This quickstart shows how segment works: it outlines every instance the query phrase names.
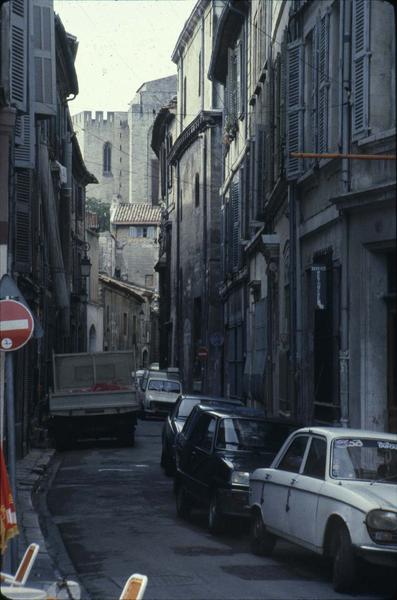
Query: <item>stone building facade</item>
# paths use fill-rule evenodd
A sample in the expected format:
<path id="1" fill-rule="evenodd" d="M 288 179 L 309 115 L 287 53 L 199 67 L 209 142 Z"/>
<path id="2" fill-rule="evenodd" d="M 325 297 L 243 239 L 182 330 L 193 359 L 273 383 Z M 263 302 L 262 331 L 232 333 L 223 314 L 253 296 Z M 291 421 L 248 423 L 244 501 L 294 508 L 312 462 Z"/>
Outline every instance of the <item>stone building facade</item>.
<path id="1" fill-rule="evenodd" d="M 160 209 L 146 204 L 127 204 L 113 204 L 111 210 L 111 233 L 116 245 L 115 269 L 121 279 L 136 285 L 153 290 L 158 290 L 158 276 L 153 268 L 158 258 L 158 243 L 160 219 Z"/>
<path id="2" fill-rule="evenodd" d="M 233 393 L 274 414 L 293 415 L 303 422 L 337 424 L 396 431 L 396 380 L 393 366 L 396 356 L 395 309 L 395 164 L 382 156 L 395 154 L 395 38 L 393 8 L 389 3 L 363 0 L 338 2 L 314 2 L 296 1 L 277 3 L 254 0 L 250 2 L 230 2 L 224 7 L 216 34 L 209 76 L 224 85 L 224 179 L 221 191 L 223 198 L 224 248 L 222 297 L 224 302 L 225 336 L 228 340 L 230 323 L 242 329 L 234 338 L 239 348 L 231 347 L 224 365 L 232 394 L 232 380 L 245 382 Z M 315 153 L 306 159 L 292 156 L 292 152 Z"/>
<path id="3" fill-rule="evenodd" d="M 185 391 L 201 391 L 218 395 L 222 393 L 222 370 L 223 356 L 221 308 L 218 291 L 220 276 L 219 236 L 221 217 L 218 191 L 221 183 L 220 157 L 222 100 L 219 84 L 210 82 L 206 77 L 212 45 L 212 33 L 216 23 L 218 8 L 213 2 L 203 1 L 197 4 L 179 37 L 172 56 L 178 71 L 177 103 L 168 105 L 157 117 L 153 132 L 152 144 L 160 160 L 161 183 L 160 198 L 164 204 L 162 224 L 161 255 L 157 268 L 160 274 L 162 290 L 169 294 L 168 308 L 161 312 L 161 345 L 163 366 L 178 366 L 182 372 Z"/>
<path id="4" fill-rule="evenodd" d="M 130 284 L 117 278 L 99 275 L 99 291 L 104 313 L 104 351 L 123 350 L 133 350 L 135 354 L 136 369 L 148 367 L 150 363 L 158 361 L 158 338 L 156 334 L 158 309 L 157 296 L 154 291 Z"/>
<path id="5" fill-rule="evenodd" d="M 330 424 L 397 431 L 396 357 L 395 126 L 395 35 L 392 3 L 365 0 L 319 1 L 292 0 L 283 2 L 231 0 L 220 7 L 214 2 L 198 2 L 184 26 L 172 57 L 178 68 L 177 104 L 164 106 L 155 120 L 152 144 L 160 160 L 162 217 L 159 262 L 161 301 L 160 321 L 162 361 L 180 365 L 187 390 L 195 388 L 195 363 L 197 348 L 209 353 L 211 366 L 217 364 L 215 355 L 211 356 L 211 338 L 222 346 L 219 388 L 225 395 L 244 399 L 248 404 L 264 408 L 267 414 L 294 417 L 304 423 Z M 202 307 L 219 312 L 219 331 L 213 330 Z M 206 370 L 201 367 L 202 380 L 211 389 Z M 218 108 L 222 115 L 222 135 L 218 134 Z"/>
<path id="6" fill-rule="evenodd" d="M 79 93 L 75 62 L 78 45 L 76 38 L 66 31 L 59 17 L 54 13 L 53 2 L 12 0 L 13 2 L 0 2 L 0 189 L 0 277 L 13 285 L 13 294 L 2 288 L 0 296 L 11 295 L 24 298 L 36 320 L 33 336 L 25 346 L 13 353 L 0 353 L 0 386 L 1 440 L 6 436 L 7 456 L 24 456 L 33 442 L 45 443 L 49 391 L 52 385 L 52 354 L 57 353 L 85 351 L 87 342 L 86 333 L 87 307 L 82 262 L 86 242 L 85 213 L 85 188 L 96 181 L 85 165 L 73 129 L 67 99 Z M 4 403 L 6 395 L 8 406 L 6 413 Z M 3 416 L 8 420 L 5 431 Z M 11 468 L 11 480 L 16 475 Z"/>
<path id="7" fill-rule="evenodd" d="M 97 178 L 98 185 L 87 187 L 87 197 L 96 199 L 107 204 L 112 202 L 113 197 L 117 197 L 120 201 L 127 202 L 129 198 L 129 184 L 130 180 L 129 173 L 130 168 L 129 159 L 129 151 L 130 137 L 127 112 L 107 112 L 97 111 L 93 113 L 89 111 L 82 111 L 72 117 L 73 126 L 77 136 L 87 166 Z"/>
<path id="8" fill-rule="evenodd" d="M 151 147 L 151 139 L 153 123 L 157 113 L 170 99 L 176 95 L 176 75 L 146 82 L 139 88 L 129 106 L 128 115 L 128 124 L 130 133 L 129 144 L 129 193 L 128 202 L 135 203 L 156 204 L 158 199 L 158 169 L 157 158 Z"/>

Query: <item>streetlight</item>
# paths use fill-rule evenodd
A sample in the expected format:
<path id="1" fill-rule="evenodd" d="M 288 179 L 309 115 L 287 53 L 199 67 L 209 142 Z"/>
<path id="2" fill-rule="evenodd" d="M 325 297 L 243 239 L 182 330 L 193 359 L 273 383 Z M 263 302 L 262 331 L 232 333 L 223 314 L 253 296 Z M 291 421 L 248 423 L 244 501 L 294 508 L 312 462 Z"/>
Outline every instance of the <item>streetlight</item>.
<path id="1" fill-rule="evenodd" d="M 90 249 L 90 245 L 86 242 L 84 244 L 84 256 L 80 259 L 81 275 L 84 278 L 88 278 L 90 275 L 91 267 L 92 265 L 87 253 L 87 249 L 88 251 Z"/>

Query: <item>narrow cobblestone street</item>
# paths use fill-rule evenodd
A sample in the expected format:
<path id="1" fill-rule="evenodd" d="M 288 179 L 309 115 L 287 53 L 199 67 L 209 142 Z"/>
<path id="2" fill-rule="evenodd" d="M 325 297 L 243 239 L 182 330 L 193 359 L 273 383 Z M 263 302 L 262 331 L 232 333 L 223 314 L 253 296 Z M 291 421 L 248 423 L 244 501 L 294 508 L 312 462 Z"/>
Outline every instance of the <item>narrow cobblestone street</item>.
<path id="1" fill-rule="evenodd" d="M 122 585 L 132 572 L 148 574 L 149 582 L 145 597 L 150 600 L 183 599 L 229 600 L 252 599 L 341 599 L 352 597 L 334 593 L 328 578 L 326 565 L 316 556 L 286 543 L 280 543 L 272 559 L 259 558 L 251 554 L 246 529 L 242 524 L 231 523 L 227 532 L 221 536 L 212 536 L 208 533 L 205 512 L 196 510 L 187 522 L 176 517 L 172 480 L 164 476 L 159 464 L 161 421 L 139 421 L 136 448 L 115 448 L 108 442 L 93 446 L 87 443 L 72 451 L 56 455 L 53 467 L 53 482 L 47 494 L 49 513 L 44 521 L 59 560 L 64 556 L 51 532 L 57 527 L 80 581 L 92 600 L 112 600 L 118 598 Z M 383 572 L 367 569 L 355 596 L 361 600 L 392 598 L 392 592 Z"/>

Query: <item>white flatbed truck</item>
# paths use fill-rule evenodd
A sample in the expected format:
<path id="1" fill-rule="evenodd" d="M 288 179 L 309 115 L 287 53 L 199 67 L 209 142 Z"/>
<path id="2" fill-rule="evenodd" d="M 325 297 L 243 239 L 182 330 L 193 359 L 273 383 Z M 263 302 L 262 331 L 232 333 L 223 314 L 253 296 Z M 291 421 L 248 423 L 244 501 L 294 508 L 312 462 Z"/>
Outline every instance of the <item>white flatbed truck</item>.
<path id="1" fill-rule="evenodd" d="M 117 437 L 123 444 L 134 445 L 137 419 L 139 407 L 136 395 L 135 383 L 130 375 L 134 368 L 134 355 L 132 351 L 53 354 L 53 388 L 49 396 L 49 405 L 50 425 L 57 449 L 61 450 L 72 446 L 77 439 L 83 437 Z"/>

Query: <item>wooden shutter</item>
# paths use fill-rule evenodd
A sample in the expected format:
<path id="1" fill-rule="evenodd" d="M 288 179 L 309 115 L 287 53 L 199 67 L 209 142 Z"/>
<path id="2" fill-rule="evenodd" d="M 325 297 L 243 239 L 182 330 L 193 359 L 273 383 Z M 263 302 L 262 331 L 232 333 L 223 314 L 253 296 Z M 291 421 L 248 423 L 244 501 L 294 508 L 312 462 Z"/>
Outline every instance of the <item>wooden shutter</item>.
<path id="1" fill-rule="evenodd" d="M 318 150 L 320 153 L 328 151 L 328 122 L 329 100 L 329 15 L 327 12 L 321 19 L 319 24 L 318 43 Z"/>
<path id="2" fill-rule="evenodd" d="M 10 34 L 11 38 L 10 59 L 10 103 L 18 108 L 21 112 L 26 112 L 27 106 L 27 59 L 28 55 L 27 48 L 28 31 L 27 22 L 27 9 L 28 4 L 23 0 L 12 0 L 10 7 L 11 11 L 10 16 Z"/>
<path id="3" fill-rule="evenodd" d="M 31 247 L 31 194 L 30 190 L 31 186 L 31 171 L 27 169 L 18 169 L 15 173 L 15 270 L 19 272 L 31 272 L 31 266 L 32 256 Z"/>
<path id="4" fill-rule="evenodd" d="M 23 115 L 18 115 L 16 121 L 15 152 L 14 150 L 15 167 L 20 168 L 34 168 L 35 164 L 34 147 L 35 141 L 34 116 L 31 111 L 29 114 Z"/>
<path id="5" fill-rule="evenodd" d="M 287 48 L 287 94 L 286 98 L 287 108 L 287 177 L 291 179 L 298 177 L 302 169 L 302 159 L 290 158 L 290 152 L 297 152 L 303 150 L 303 45 L 301 41 L 296 41 L 289 44 Z"/>
<path id="6" fill-rule="evenodd" d="M 369 68 L 370 46 L 369 33 L 370 5 L 368 0 L 355 0 L 353 3 L 352 26 L 352 93 L 353 97 L 352 120 L 352 139 L 368 133 L 369 121 Z"/>
<path id="7" fill-rule="evenodd" d="M 263 216 L 264 198 L 265 156 L 265 129 L 263 125 L 258 125 L 256 129 L 255 140 L 255 167 L 254 186 L 255 212 L 254 219 L 259 219 Z"/>
<path id="8" fill-rule="evenodd" d="M 238 180 L 232 182 L 231 187 L 231 224 L 232 222 L 231 233 L 232 237 L 231 242 L 231 262 L 232 270 L 238 270 L 240 263 L 240 186 L 239 180 Z"/>
<path id="9" fill-rule="evenodd" d="M 287 113 L 287 51 L 286 34 L 284 34 L 281 44 L 280 55 L 280 128 L 279 135 L 280 165 L 280 175 L 282 174 L 286 162 L 285 158 L 286 146 L 286 135 Z"/>
<path id="10" fill-rule="evenodd" d="M 229 51 L 229 57 L 228 80 L 228 113 L 233 120 L 237 118 L 238 114 L 238 97 L 237 64 L 237 58 L 238 54 L 235 49 Z"/>
<path id="11" fill-rule="evenodd" d="M 312 85 L 311 88 L 311 116 L 310 114 L 311 122 L 311 146 L 309 150 L 311 152 L 318 152 L 318 82 L 319 78 L 318 53 L 318 28 L 316 25 L 311 32 L 311 53 L 310 60 Z M 312 163 L 316 162 L 316 159 L 312 159 Z"/>
<path id="12" fill-rule="evenodd" d="M 52 0 L 34 0 L 33 9 L 34 61 L 35 97 L 35 112 L 38 114 L 51 116 L 56 114 L 56 98 L 55 45 L 54 18 L 53 4 Z"/>

